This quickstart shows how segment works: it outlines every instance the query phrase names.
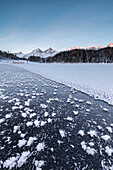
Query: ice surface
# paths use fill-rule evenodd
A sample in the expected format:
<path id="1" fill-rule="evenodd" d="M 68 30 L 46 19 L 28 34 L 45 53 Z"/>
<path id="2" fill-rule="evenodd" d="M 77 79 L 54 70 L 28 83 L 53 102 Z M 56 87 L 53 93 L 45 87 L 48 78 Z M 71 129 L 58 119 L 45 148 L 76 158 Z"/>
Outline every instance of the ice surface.
<path id="1" fill-rule="evenodd" d="M 113 64 L 105 64 L 107 63 L 97 64 L 82 63 L 76 64 L 60 64 L 54 63 L 50 64 L 44 63 L 43 64 L 39 63 L 34 63 L 30 62 L 27 64 L 19 64 L 18 66 L 30 71 L 41 75 L 47 78 L 63 83 L 71 87 L 73 87 L 90 95 L 105 101 L 113 105 Z"/>
<path id="2" fill-rule="evenodd" d="M 100 166 L 102 161 L 104 169 L 106 165 L 108 170 L 113 167 L 112 164 L 113 148 L 112 144 L 113 140 L 113 120 L 112 115 L 113 107 L 104 102 L 98 101 L 91 97 L 80 92 L 73 88 L 68 88 L 65 86 L 49 80 L 35 74 L 33 74 L 22 69 L 17 68 L 8 66 L 2 66 L 2 70 L 0 73 L 1 77 L 4 77 L 0 83 L 0 88 L 4 87 L 3 96 L 4 100 L 3 102 L 0 94 L 1 105 L 0 106 L 0 126 L 1 130 L 0 134 L 1 140 L 0 151 L 1 149 L 2 158 L 0 161 L 0 168 L 9 169 L 36 169 L 40 170 L 48 166 L 52 169 L 56 168 L 59 169 L 60 167 L 65 169 L 67 165 L 67 168 L 71 163 L 72 167 L 71 168 L 85 169 L 85 167 L 91 169 L 95 169 Z M 32 98 L 32 96 L 36 96 L 29 104 L 25 106 L 25 101 Z M 10 77 L 6 76 L 5 78 L 4 70 L 6 69 L 6 75 L 9 75 L 11 69 Z M 12 106 L 17 107 L 17 110 L 12 110 Z M 57 91 L 57 95 L 55 97 L 52 93 Z M 58 161 L 59 153 L 62 159 Z M 14 69 L 18 71 L 16 73 L 12 71 Z M 24 96 L 19 96 L 21 92 Z M 8 67 L 9 67 L 9 72 L 7 71 Z M 9 98 L 5 97 L 9 95 Z M 69 102 L 67 104 L 67 98 Z M 36 166 L 34 165 L 36 160 Z M 43 164 L 40 164 L 42 160 Z"/>

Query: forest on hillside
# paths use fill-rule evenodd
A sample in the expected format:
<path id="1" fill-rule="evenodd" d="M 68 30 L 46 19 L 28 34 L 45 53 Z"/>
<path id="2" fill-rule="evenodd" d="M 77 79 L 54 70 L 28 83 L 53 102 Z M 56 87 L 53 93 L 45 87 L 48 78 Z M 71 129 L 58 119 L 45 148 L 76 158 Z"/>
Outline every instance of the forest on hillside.
<path id="1" fill-rule="evenodd" d="M 46 63 L 44 62 L 51 63 L 55 62 L 58 63 L 113 63 L 113 47 L 105 47 L 107 48 L 103 48 L 98 50 L 90 49 L 91 50 L 80 49 L 75 49 L 73 50 L 60 52 L 55 55 L 51 57 L 46 58 L 42 58 L 39 56 L 31 56 L 27 59 L 23 58 L 20 58 L 13 54 L 5 52 L 0 51 L 0 59 L 10 59 L 21 60 L 19 59 L 35 62 Z"/>
<path id="2" fill-rule="evenodd" d="M 73 63 L 80 63 L 78 62 L 85 63 L 103 63 L 101 62 L 108 63 L 113 63 L 113 48 L 111 47 L 105 47 L 107 48 L 103 48 L 98 50 L 93 50 L 77 49 L 73 49 L 75 50 L 61 52 L 52 57 L 47 58 L 46 62 L 53 63 L 51 62 L 56 62 Z"/>

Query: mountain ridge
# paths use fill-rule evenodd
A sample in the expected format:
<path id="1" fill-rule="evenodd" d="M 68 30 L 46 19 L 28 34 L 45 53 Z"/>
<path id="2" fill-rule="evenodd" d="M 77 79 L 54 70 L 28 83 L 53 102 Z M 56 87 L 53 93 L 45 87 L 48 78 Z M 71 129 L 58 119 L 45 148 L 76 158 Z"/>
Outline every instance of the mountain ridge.
<path id="1" fill-rule="evenodd" d="M 42 50 L 39 48 L 37 48 L 30 52 L 31 53 L 23 54 L 22 52 L 16 53 L 12 53 L 15 55 L 20 58 L 24 58 L 27 59 L 32 56 L 44 58 L 52 57 L 53 56 L 60 52 L 66 51 L 70 51 L 76 49 L 92 50 L 97 50 L 105 48 L 106 47 L 100 46 L 96 47 L 94 46 L 90 47 L 84 46 L 86 47 L 81 47 L 75 46 L 73 47 L 69 47 L 65 50 L 61 51 L 58 51 L 50 47 L 44 50 Z M 109 47 L 113 47 L 113 43 L 110 43 L 106 46 Z"/>
<path id="2" fill-rule="evenodd" d="M 58 53 L 58 51 L 54 49 L 53 49 L 50 47 L 45 50 L 41 50 L 40 48 L 37 48 L 30 52 L 31 53 L 24 54 L 21 52 L 18 53 L 14 53 L 15 55 L 21 58 L 26 58 L 27 59 L 31 56 L 33 56 L 45 58 L 50 57 Z"/>

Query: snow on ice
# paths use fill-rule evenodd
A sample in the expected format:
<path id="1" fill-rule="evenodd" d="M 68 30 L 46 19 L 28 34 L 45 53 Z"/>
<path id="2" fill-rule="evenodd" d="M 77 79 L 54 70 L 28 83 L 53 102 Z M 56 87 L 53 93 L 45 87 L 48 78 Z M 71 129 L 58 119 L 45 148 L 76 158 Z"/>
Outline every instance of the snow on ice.
<path id="1" fill-rule="evenodd" d="M 65 131 L 60 129 L 59 132 L 62 138 L 65 137 Z"/>
<path id="2" fill-rule="evenodd" d="M 38 152 L 41 152 L 39 151 L 44 150 L 45 145 L 42 141 L 42 143 L 39 143 L 36 148 Z"/>
<path id="3" fill-rule="evenodd" d="M 78 134 L 82 136 L 84 136 L 84 130 L 79 130 Z"/>
<path id="4" fill-rule="evenodd" d="M 64 84 L 86 93 L 87 93 L 92 96 L 93 96 L 97 99 L 98 98 L 107 102 L 113 105 L 113 85 L 112 87 L 113 81 L 113 64 L 108 64 L 104 63 L 100 64 L 92 63 L 93 64 L 85 63 L 64 64 L 60 64 L 54 63 L 50 64 L 44 63 L 43 64 L 30 62 L 27 64 L 19 64 L 18 66 L 30 71 L 41 75 L 45 77 Z"/>
<path id="5" fill-rule="evenodd" d="M 100 137 L 102 138 L 102 139 L 106 141 L 110 139 L 110 136 L 108 135 L 104 135 Z"/>

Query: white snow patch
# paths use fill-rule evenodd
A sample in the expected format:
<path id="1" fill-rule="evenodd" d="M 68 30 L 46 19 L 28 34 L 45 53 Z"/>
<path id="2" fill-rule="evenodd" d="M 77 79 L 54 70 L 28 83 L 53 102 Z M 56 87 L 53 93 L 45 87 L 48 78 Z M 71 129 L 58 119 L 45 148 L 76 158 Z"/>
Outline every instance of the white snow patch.
<path id="1" fill-rule="evenodd" d="M 33 122 L 32 121 L 28 121 L 26 124 L 28 127 L 33 125 Z"/>
<path id="2" fill-rule="evenodd" d="M 27 143 L 27 146 L 31 146 L 29 145 L 33 144 L 34 140 L 38 139 L 35 137 L 30 137 Z"/>
<path id="3" fill-rule="evenodd" d="M 10 114 L 6 114 L 5 118 L 7 119 L 11 118 L 12 114 L 11 112 Z"/>
<path id="4" fill-rule="evenodd" d="M 91 102 L 89 101 L 86 102 L 87 105 L 91 105 Z"/>
<path id="5" fill-rule="evenodd" d="M 44 164 L 44 161 L 43 160 L 37 161 L 39 160 L 35 160 L 35 162 L 36 170 L 41 170 L 41 168 Z"/>
<path id="6" fill-rule="evenodd" d="M 111 148 L 108 146 L 105 147 L 105 152 L 110 156 L 112 156 L 113 150 L 113 148 Z"/>
<path id="7" fill-rule="evenodd" d="M 82 149 L 85 151 L 87 147 L 86 143 L 84 142 L 86 141 L 82 141 L 81 144 Z"/>
<path id="8" fill-rule="evenodd" d="M 107 108 L 103 108 L 104 113 L 105 112 L 108 112 L 108 109 Z"/>
<path id="9" fill-rule="evenodd" d="M 113 127 L 113 123 L 111 123 L 110 126 Z"/>
<path id="10" fill-rule="evenodd" d="M 29 106 L 30 104 L 31 99 L 27 99 L 29 100 L 25 101 L 25 106 Z"/>
<path id="11" fill-rule="evenodd" d="M 6 120 L 3 118 L 1 119 L 0 120 L 0 124 L 4 122 Z"/>
<path id="12" fill-rule="evenodd" d="M 18 144 L 19 148 L 25 145 L 27 141 L 24 139 L 20 140 L 19 140 Z"/>
<path id="13" fill-rule="evenodd" d="M 69 121 L 73 121 L 73 118 L 68 116 L 66 119 Z"/>
<path id="14" fill-rule="evenodd" d="M 113 132 L 111 127 L 107 127 L 105 128 L 109 131 L 108 132 L 112 133 Z"/>
<path id="15" fill-rule="evenodd" d="M 110 139 L 110 136 L 108 135 L 104 135 L 100 137 L 102 138 L 102 139 L 106 141 Z"/>
<path id="16" fill-rule="evenodd" d="M 102 130 L 102 127 L 99 125 L 96 127 L 100 130 Z"/>
<path id="17" fill-rule="evenodd" d="M 51 117 L 50 119 L 49 117 L 47 121 L 49 122 L 47 123 L 49 123 L 53 122 L 52 121 Z"/>
<path id="18" fill-rule="evenodd" d="M 40 143 L 39 143 L 36 148 L 39 153 L 42 149 L 43 151 L 45 146 L 44 142 Z"/>
<path id="19" fill-rule="evenodd" d="M 17 159 L 18 161 L 19 156 L 15 156 L 17 157 L 11 157 L 4 162 L 3 167 L 3 168 L 7 168 L 12 169 L 14 167 L 15 167 Z"/>
<path id="20" fill-rule="evenodd" d="M 20 167 L 25 163 L 28 158 L 30 154 L 30 151 L 24 151 L 20 157 L 18 161 L 18 167 Z"/>
<path id="21" fill-rule="evenodd" d="M 96 152 L 97 151 L 93 148 L 87 147 L 86 152 L 90 155 L 94 155 Z"/>
<path id="22" fill-rule="evenodd" d="M 24 119 L 25 118 L 27 117 L 27 113 L 21 113 L 21 115 Z"/>
<path id="23" fill-rule="evenodd" d="M 74 115 L 78 115 L 78 111 L 73 111 Z"/>
<path id="24" fill-rule="evenodd" d="M 78 134 L 82 136 L 84 136 L 84 130 L 79 130 Z"/>
<path id="25" fill-rule="evenodd" d="M 36 120 L 35 119 L 34 123 L 36 127 L 39 127 L 40 123 L 40 121 Z"/>
<path id="26" fill-rule="evenodd" d="M 92 137 L 96 137 L 97 136 L 97 132 L 95 130 L 91 130 L 87 133 Z"/>
<path id="27" fill-rule="evenodd" d="M 47 105 L 43 104 L 40 104 L 40 105 L 43 109 L 47 108 Z"/>
<path id="28" fill-rule="evenodd" d="M 56 113 L 53 112 L 52 115 L 52 117 L 56 116 Z"/>
<path id="29" fill-rule="evenodd" d="M 24 107 L 21 105 L 19 105 L 19 109 L 22 109 Z"/>
<path id="30" fill-rule="evenodd" d="M 45 121 L 41 121 L 41 126 L 43 126 L 48 122 Z"/>
<path id="31" fill-rule="evenodd" d="M 77 104 L 74 106 L 77 108 L 79 108 L 79 105 Z"/>
<path id="32" fill-rule="evenodd" d="M 35 115 L 36 117 L 36 113 L 32 113 L 31 115 L 30 113 L 30 118 L 34 117 Z"/>
<path id="33" fill-rule="evenodd" d="M 14 126 L 13 134 L 14 133 L 18 132 L 16 131 L 19 130 L 20 126 Z"/>
<path id="34" fill-rule="evenodd" d="M 59 132 L 62 138 L 65 137 L 65 131 L 60 129 Z"/>
<path id="35" fill-rule="evenodd" d="M 93 156 L 96 152 L 96 150 L 95 149 L 88 146 L 87 148 L 87 146 L 85 142 L 86 141 L 82 141 L 81 144 L 82 149 L 88 153 L 88 154 Z"/>
<path id="36" fill-rule="evenodd" d="M 81 99 L 77 100 L 81 103 L 85 102 Z"/>
<path id="37" fill-rule="evenodd" d="M 25 136 L 26 135 L 22 133 L 20 134 L 21 138 L 24 138 Z"/>
<path id="38" fill-rule="evenodd" d="M 44 117 L 47 117 L 48 116 L 48 112 L 45 112 L 44 115 Z"/>
<path id="39" fill-rule="evenodd" d="M 90 109 L 86 109 L 86 112 L 90 112 Z"/>
<path id="40" fill-rule="evenodd" d="M 19 108 L 17 106 L 13 106 L 12 109 L 13 111 Z"/>
<path id="41" fill-rule="evenodd" d="M 91 146 L 94 146 L 94 143 L 93 142 L 89 142 L 90 147 Z"/>
<path id="42" fill-rule="evenodd" d="M 52 148 L 49 149 L 53 152 L 55 150 Z"/>

